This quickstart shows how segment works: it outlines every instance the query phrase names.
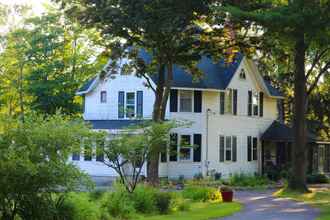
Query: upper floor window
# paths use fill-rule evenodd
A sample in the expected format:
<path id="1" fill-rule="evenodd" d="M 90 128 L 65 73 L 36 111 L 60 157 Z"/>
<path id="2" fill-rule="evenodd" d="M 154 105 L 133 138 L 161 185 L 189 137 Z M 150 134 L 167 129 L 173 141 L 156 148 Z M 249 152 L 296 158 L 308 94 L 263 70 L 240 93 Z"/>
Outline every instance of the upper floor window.
<path id="1" fill-rule="evenodd" d="M 133 92 L 129 92 L 127 93 L 126 94 L 126 117 L 129 118 L 135 117 L 135 93 Z"/>
<path id="2" fill-rule="evenodd" d="M 220 114 L 230 114 L 237 115 L 237 90 L 235 89 L 228 89 L 228 90 L 224 92 L 220 92 Z"/>
<path id="3" fill-rule="evenodd" d="M 248 115 L 251 116 L 258 116 L 262 117 L 263 115 L 263 101 L 264 97 L 263 92 L 251 91 L 249 91 L 248 94 Z"/>
<path id="4" fill-rule="evenodd" d="M 179 108 L 180 112 L 192 112 L 193 98 L 193 92 L 191 91 L 181 90 L 179 93 L 179 98 L 180 96 L 179 103 Z"/>
<path id="5" fill-rule="evenodd" d="M 101 91 L 100 94 L 100 102 L 102 103 L 106 103 L 107 101 L 107 92 L 105 91 Z"/>
<path id="6" fill-rule="evenodd" d="M 240 79 L 244 79 L 245 81 L 246 78 L 246 74 L 244 69 L 241 69 L 239 76 Z"/>
<path id="7" fill-rule="evenodd" d="M 220 162 L 230 161 L 235 162 L 237 161 L 237 136 L 226 136 L 220 135 L 219 146 L 219 156 Z"/>
<path id="8" fill-rule="evenodd" d="M 120 91 L 118 93 L 118 118 L 142 118 L 143 116 L 143 91 L 130 92 Z"/>

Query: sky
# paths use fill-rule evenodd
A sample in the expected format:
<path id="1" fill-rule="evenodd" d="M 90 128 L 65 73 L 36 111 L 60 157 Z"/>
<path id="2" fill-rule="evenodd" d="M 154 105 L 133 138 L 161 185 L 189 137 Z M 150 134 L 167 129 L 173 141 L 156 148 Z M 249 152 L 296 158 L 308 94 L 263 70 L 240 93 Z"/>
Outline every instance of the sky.
<path id="1" fill-rule="evenodd" d="M 46 0 L 0 0 L 0 3 L 7 4 L 7 5 L 24 4 L 28 4 L 32 6 L 32 8 L 33 12 L 37 15 L 39 15 L 44 11 L 43 4 L 50 1 Z"/>

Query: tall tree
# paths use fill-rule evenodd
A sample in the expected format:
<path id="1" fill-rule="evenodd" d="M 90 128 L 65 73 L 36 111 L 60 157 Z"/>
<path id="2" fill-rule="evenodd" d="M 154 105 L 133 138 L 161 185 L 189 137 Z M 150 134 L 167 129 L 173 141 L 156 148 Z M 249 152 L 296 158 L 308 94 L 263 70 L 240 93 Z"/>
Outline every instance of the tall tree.
<path id="1" fill-rule="evenodd" d="M 225 19 L 219 19 L 218 25 L 211 26 L 207 23 L 214 18 L 210 14 L 210 6 L 215 1 L 211 0 L 184 0 L 180 1 L 172 0 L 162 0 L 158 1 L 148 0 L 133 1 L 131 0 L 102 0 L 98 1 L 88 0 L 80 0 L 76 1 L 68 0 L 53 0 L 57 2 L 61 2 L 63 7 L 69 16 L 77 20 L 83 25 L 96 28 L 102 31 L 104 40 L 107 41 L 112 53 L 112 59 L 114 62 L 110 67 L 117 66 L 115 61 L 124 56 L 128 57 L 133 61 L 131 66 L 135 67 L 139 76 L 146 78 L 149 86 L 155 93 L 155 101 L 153 107 L 153 121 L 160 122 L 164 121 L 166 107 L 171 87 L 173 76 L 173 66 L 177 65 L 187 70 L 192 74 L 195 79 L 201 77 L 202 73 L 196 66 L 203 52 L 207 51 L 212 54 L 223 55 L 230 46 L 231 37 L 228 37 L 228 30 L 223 29 Z M 151 183 L 158 183 L 159 146 L 154 146 L 151 150 L 150 156 L 148 162 L 148 178 Z M 147 62 L 139 57 L 139 52 L 143 48 L 150 56 L 150 60 Z M 154 88 L 149 78 L 151 74 L 156 74 L 156 85 Z"/>
<path id="2" fill-rule="evenodd" d="M 224 10 L 230 13 L 233 22 L 240 22 L 249 23 L 252 28 L 261 30 L 257 35 L 260 41 L 259 48 L 265 51 L 269 51 L 268 44 L 262 44 L 272 39 L 274 43 L 283 43 L 287 47 L 286 50 L 292 58 L 292 63 L 294 79 L 294 109 L 293 122 L 294 132 L 293 165 L 292 169 L 293 173 L 289 182 L 289 187 L 294 190 L 307 191 L 306 180 L 307 150 L 306 125 L 306 114 L 308 105 L 307 98 L 309 94 L 313 91 L 322 75 L 328 74 L 330 62 L 329 56 L 330 50 L 329 34 L 330 26 L 329 14 L 330 1 L 308 0 L 274 1 L 237 1 L 221 1 L 220 10 Z"/>
<path id="3" fill-rule="evenodd" d="M 39 17 L 23 18 L 23 24 L 16 28 L 11 29 L 4 37 L 3 46 L 3 50 L 0 54 L 0 68 L 2 75 L 1 81 L 2 93 L 0 97 L 3 105 L 3 110 L 7 112 L 11 115 L 20 114 L 22 119 L 25 111 L 34 110 L 44 113 L 50 114 L 54 114 L 57 109 L 62 109 L 62 112 L 68 114 L 75 114 L 79 112 L 80 108 L 80 103 L 75 97 L 75 92 L 82 82 L 92 75 L 106 60 L 102 59 L 100 47 L 95 45 L 94 40 L 99 41 L 99 34 L 94 30 L 84 30 L 77 24 L 68 20 L 60 13 L 46 13 Z"/>

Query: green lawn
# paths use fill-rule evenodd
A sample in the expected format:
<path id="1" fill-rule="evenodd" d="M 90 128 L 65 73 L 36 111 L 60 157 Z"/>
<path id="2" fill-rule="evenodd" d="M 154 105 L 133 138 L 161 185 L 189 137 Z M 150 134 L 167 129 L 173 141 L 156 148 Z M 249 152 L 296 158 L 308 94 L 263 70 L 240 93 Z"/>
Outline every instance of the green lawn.
<path id="1" fill-rule="evenodd" d="M 234 203 L 192 203 L 189 211 L 180 212 L 176 212 L 172 214 L 167 215 L 145 216 L 139 216 L 135 219 L 137 220 L 206 220 L 231 215 L 236 212 L 240 211 L 241 207 L 242 206 L 238 203 L 232 202 Z"/>
<path id="2" fill-rule="evenodd" d="M 316 220 L 330 220 L 330 190 L 321 190 L 311 189 L 312 192 L 303 194 L 295 193 L 297 192 L 292 192 L 285 190 L 280 190 L 274 194 L 277 196 L 282 197 L 288 197 L 299 201 L 303 201 L 314 206 L 318 207 L 321 211 L 321 216 Z"/>

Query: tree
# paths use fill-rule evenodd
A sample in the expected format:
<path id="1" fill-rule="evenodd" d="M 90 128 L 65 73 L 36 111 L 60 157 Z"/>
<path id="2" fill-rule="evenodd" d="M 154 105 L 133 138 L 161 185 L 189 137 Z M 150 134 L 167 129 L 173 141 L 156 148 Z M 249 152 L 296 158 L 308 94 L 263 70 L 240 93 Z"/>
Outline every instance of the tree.
<path id="1" fill-rule="evenodd" d="M 258 34 L 261 43 L 267 42 L 270 38 L 273 42 L 287 46 L 286 51 L 292 59 L 292 63 L 294 79 L 294 113 L 293 118 L 294 136 L 293 159 L 293 174 L 289 182 L 289 188 L 296 190 L 303 191 L 307 191 L 306 180 L 307 151 L 306 142 L 306 137 L 307 131 L 306 127 L 307 97 L 313 90 L 316 86 L 321 76 L 328 73 L 330 63 L 329 54 L 329 20 L 330 12 L 329 14 L 330 1 L 309 0 L 275 1 L 222 1 L 221 9 L 230 13 L 233 22 L 240 22 L 247 23 L 255 29 L 262 30 Z M 259 48 L 265 51 L 269 51 L 268 44 L 258 44 Z"/>
<path id="2" fill-rule="evenodd" d="M 26 116 L 24 123 L 19 120 L 10 118 L 1 118 L 0 127 L 0 182 L 1 186 L 0 191 L 0 219 L 6 220 L 23 219 L 55 219 L 52 208 L 54 208 L 57 196 L 54 196 L 54 192 L 58 192 L 65 193 L 83 186 L 87 186 L 90 184 L 86 176 L 76 167 L 72 164 L 67 162 L 67 159 L 71 153 L 79 147 L 82 138 L 93 138 L 93 132 L 88 129 L 82 121 L 71 121 L 63 117 L 59 114 L 49 117 L 34 115 Z"/>
<path id="3" fill-rule="evenodd" d="M 142 126 L 138 127 L 129 128 L 114 139 L 109 141 L 102 140 L 97 141 L 97 146 L 102 149 L 105 142 L 104 152 L 108 160 L 104 160 L 104 164 L 115 170 L 118 174 L 122 183 L 128 192 L 132 193 L 135 189 L 137 184 L 140 180 L 140 175 L 144 167 L 150 152 L 151 147 L 155 145 L 162 146 L 163 152 L 166 153 L 168 144 L 169 146 L 169 131 L 176 126 L 174 122 L 166 122 L 162 123 L 148 123 Z"/>
<path id="4" fill-rule="evenodd" d="M 3 110 L 7 110 L 9 115 L 16 115 L 18 112 L 23 120 L 25 111 L 35 110 L 42 113 L 53 114 L 60 108 L 64 114 L 75 114 L 79 112 L 80 108 L 80 103 L 75 97 L 75 92 L 84 81 L 93 74 L 99 67 L 105 63 L 100 50 L 101 46 L 96 46 L 94 42 L 99 40 L 99 35 L 97 31 L 93 30 L 84 30 L 77 24 L 68 20 L 60 13 L 52 13 L 50 12 L 39 17 L 23 18 L 23 24 L 16 28 L 12 28 L 4 37 L 3 50 L 0 56 L 0 68 L 2 75 L 1 83 L 2 91 L 1 98 Z"/>
<path id="5" fill-rule="evenodd" d="M 111 57 L 114 62 L 110 67 L 119 66 L 114 63 L 121 57 L 129 57 L 132 61 L 134 67 L 138 75 L 144 77 L 147 81 L 149 87 L 155 92 L 155 99 L 153 107 L 153 121 L 158 122 L 164 121 L 167 102 L 171 87 L 173 76 L 173 66 L 176 65 L 180 66 L 192 74 L 195 80 L 202 76 L 201 72 L 196 66 L 201 57 L 201 55 L 207 51 L 212 54 L 223 55 L 227 52 L 228 48 L 232 47 L 228 33 L 223 27 L 225 20 L 221 19 L 220 25 L 212 26 L 208 25 L 208 21 L 213 19 L 210 15 L 210 5 L 215 1 L 211 0 L 203 0 L 199 1 L 191 0 L 184 0 L 180 1 L 170 0 L 153 1 L 149 0 L 134 1 L 128 0 L 103 0 L 99 1 L 87 0 L 74 1 L 70 0 L 53 0 L 62 3 L 62 7 L 70 17 L 76 19 L 83 25 L 87 27 L 93 27 L 102 31 L 103 37 L 111 49 Z M 159 146 L 153 146 L 148 163 L 148 178 L 151 183 L 158 183 Z M 141 49 L 145 50 L 150 56 L 150 60 L 146 62 L 138 55 Z M 149 78 L 151 74 L 156 74 L 156 85 L 155 89 Z"/>

